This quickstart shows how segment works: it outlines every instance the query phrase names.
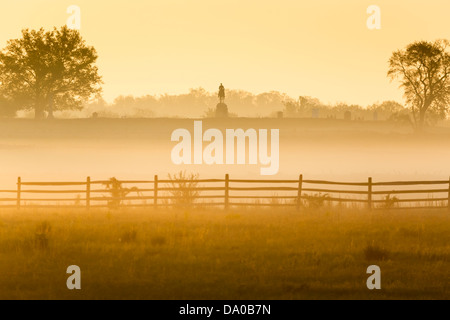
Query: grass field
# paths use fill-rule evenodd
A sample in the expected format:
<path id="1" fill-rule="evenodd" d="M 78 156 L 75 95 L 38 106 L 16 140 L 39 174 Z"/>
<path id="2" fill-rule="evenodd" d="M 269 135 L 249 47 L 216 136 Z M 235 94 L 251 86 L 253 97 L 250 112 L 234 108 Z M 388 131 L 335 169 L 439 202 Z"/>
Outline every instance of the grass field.
<path id="1" fill-rule="evenodd" d="M 233 210 L 228 212 L 210 210 L 200 211 L 195 209 L 154 212 L 150 210 L 85 211 L 81 210 L 0 211 L 0 299 L 446 299 L 450 298 L 450 213 L 446 211 L 412 211 L 372 212 L 321 208 L 315 211 Z M 366 268 L 373 264 L 380 266 L 382 290 L 369 291 L 366 286 Z M 69 291 L 66 286 L 66 268 L 72 264 L 81 267 L 81 290 Z"/>

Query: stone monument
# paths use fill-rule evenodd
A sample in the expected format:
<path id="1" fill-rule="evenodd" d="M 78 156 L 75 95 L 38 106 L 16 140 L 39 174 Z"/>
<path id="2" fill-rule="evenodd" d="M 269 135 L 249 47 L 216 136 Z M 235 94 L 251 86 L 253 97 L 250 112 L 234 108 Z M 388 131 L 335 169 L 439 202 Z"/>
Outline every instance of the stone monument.
<path id="1" fill-rule="evenodd" d="M 222 83 L 221 83 L 219 88 L 219 92 L 218 96 L 219 98 L 219 102 L 216 107 L 216 110 L 215 114 L 216 118 L 227 118 L 228 116 L 228 108 L 224 101 L 225 101 L 225 89 Z"/>

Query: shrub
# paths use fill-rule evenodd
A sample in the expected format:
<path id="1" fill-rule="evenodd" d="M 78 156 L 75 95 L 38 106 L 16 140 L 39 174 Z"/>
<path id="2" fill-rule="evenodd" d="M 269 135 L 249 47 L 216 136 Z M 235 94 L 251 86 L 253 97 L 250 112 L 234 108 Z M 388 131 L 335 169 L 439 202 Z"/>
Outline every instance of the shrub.
<path id="1" fill-rule="evenodd" d="M 372 243 L 366 246 L 363 252 L 366 260 L 369 261 L 382 261 L 387 259 L 389 255 L 388 251 Z"/>
<path id="2" fill-rule="evenodd" d="M 131 229 L 124 232 L 119 240 L 119 242 L 128 243 L 136 242 L 138 234 L 137 230 L 135 228 L 131 228 Z"/>
<path id="3" fill-rule="evenodd" d="M 111 197 L 108 203 L 109 208 L 113 209 L 117 209 L 122 203 L 122 202 L 127 195 L 131 192 L 136 192 L 140 196 L 139 189 L 135 187 L 129 188 L 125 188 L 122 186 L 122 182 L 113 177 L 114 178 L 111 178 L 106 182 L 103 184 L 106 186 L 106 190 L 110 193 Z"/>
<path id="4" fill-rule="evenodd" d="M 172 196 L 172 203 L 175 204 L 185 206 L 192 206 L 200 193 L 197 189 L 199 181 L 198 183 L 199 174 L 188 174 L 184 171 L 180 171 L 179 173 L 173 175 L 169 174 L 170 185 L 172 190 L 170 192 Z"/>
<path id="5" fill-rule="evenodd" d="M 166 242 L 166 238 L 161 236 L 156 236 L 152 238 L 151 239 L 151 244 L 155 246 L 161 246 L 165 244 Z"/>
<path id="6" fill-rule="evenodd" d="M 306 200 L 308 208 L 315 209 L 316 209 L 320 208 L 324 206 L 326 201 L 328 201 L 330 197 L 329 196 L 328 194 L 323 194 L 319 193 L 317 194 L 309 195 L 305 195 Z"/>
<path id="7" fill-rule="evenodd" d="M 381 208 L 385 209 L 389 209 L 393 208 L 397 204 L 399 199 L 396 197 L 391 197 L 391 196 L 389 193 L 384 199 L 384 201 L 381 206 Z"/>

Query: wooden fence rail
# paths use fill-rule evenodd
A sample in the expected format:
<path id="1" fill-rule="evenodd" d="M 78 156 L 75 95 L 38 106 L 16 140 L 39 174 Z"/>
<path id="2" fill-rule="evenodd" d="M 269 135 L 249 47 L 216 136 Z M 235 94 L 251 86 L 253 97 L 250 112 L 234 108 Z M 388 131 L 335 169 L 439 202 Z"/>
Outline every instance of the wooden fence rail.
<path id="1" fill-rule="evenodd" d="M 0 208 L 38 208 L 61 207 L 81 208 L 122 207 L 126 206 L 137 207 L 202 206 L 221 206 L 227 209 L 233 206 L 263 206 L 272 207 L 279 206 L 294 207 L 299 210 L 304 207 L 316 207 L 328 204 L 336 204 L 365 205 L 367 209 L 426 208 L 446 208 L 450 211 L 450 180 L 374 182 L 370 176 L 366 182 L 342 182 L 319 180 L 307 180 L 301 175 L 296 180 L 267 180 L 231 179 L 227 173 L 223 179 L 161 180 L 156 174 L 153 180 L 92 180 L 89 176 L 84 182 L 24 182 L 19 176 L 16 190 L 0 190 L 0 195 L 9 194 L 9 196 L 0 197 Z M 419 194 L 428 194 L 418 198 L 410 197 Z M 419 190 L 416 186 L 425 186 Z M 411 206 L 400 205 L 407 203 Z M 400 195 L 408 197 L 399 198 Z"/>

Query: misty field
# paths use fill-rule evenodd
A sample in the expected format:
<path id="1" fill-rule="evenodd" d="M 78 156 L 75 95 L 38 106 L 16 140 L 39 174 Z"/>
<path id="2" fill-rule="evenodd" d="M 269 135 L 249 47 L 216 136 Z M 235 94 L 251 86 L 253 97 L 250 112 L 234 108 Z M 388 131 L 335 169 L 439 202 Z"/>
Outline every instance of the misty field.
<path id="1" fill-rule="evenodd" d="M 0 299 L 446 299 L 450 298 L 450 213 L 445 210 L 423 211 L 418 210 L 386 212 L 323 208 L 315 211 L 259 210 L 198 210 L 194 209 L 163 211 L 139 210 L 90 210 L 1 211 L 0 218 Z M 81 291 L 71 291 L 66 288 L 66 268 L 72 264 L 81 267 Z M 382 290 L 369 291 L 366 286 L 366 268 L 373 264 L 380 266 Z"/>
<path id="2" fill-rule="evenodd" d="M 24 181 L 85 181 L 87 176 L 100 180 L 115 177 L 120 180 L 150 180 L 156 175 L 166 179 L 168 174 L 183 170 L 199 174 L 201 179 L 216 178 L 230 174 L 231 179 L 254 179 L 260 176 L 261 165 L 175 165 L 171 159 L 171 150 L 178 143 L 170 141 L 172 132 L 180 127 L 193 131 L 194 119 L 81 119 L 42 121 L 23 119 L 0 119 L 0 167 L 4 168 L 0 185 L 2 189 L 14 188 L 19 176 Z M 350 121 L 326 119 L 267 119 L 232 118 L 228 119 L 202 119 L 204 130 L 216 128 L 223 132 L 227 129 L 280 129 L 280 169 L 278 174 L 269 178 L 278 179 L 297 179 L 301 173 L 305 179 L 340 181 L 367 181 L 367 177 L 373 177 L 374 181 L 423 180 L 447 180 L 449 176 L 448 163 L 450 156 L 450 127 L 440 127 L 430 128 L 430 132 L 421 136 L 413 135 L 410 127 L 382 121 Z"/>

